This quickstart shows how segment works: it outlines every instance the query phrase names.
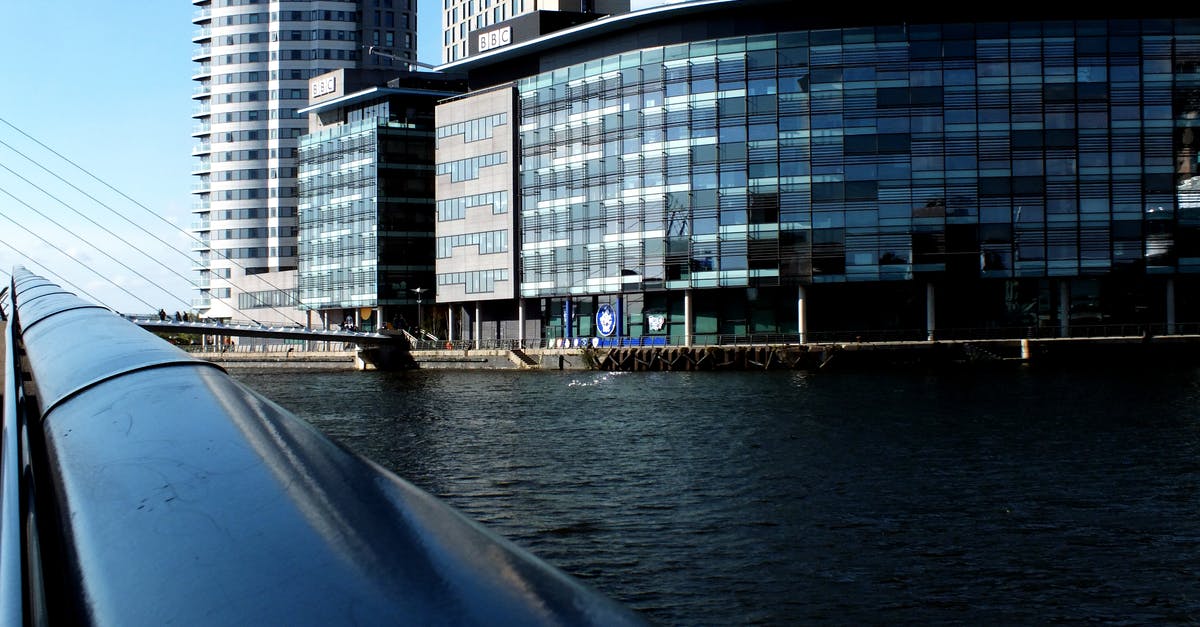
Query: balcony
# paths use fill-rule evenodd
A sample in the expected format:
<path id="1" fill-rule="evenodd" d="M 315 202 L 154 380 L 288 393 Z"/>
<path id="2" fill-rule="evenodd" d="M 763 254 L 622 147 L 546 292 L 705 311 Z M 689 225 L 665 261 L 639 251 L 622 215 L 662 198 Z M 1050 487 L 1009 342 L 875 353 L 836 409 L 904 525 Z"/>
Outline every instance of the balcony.
<path id="1" fill-rule="evenodd" d="M 206 194 L 211 192 L 211 187 L 210 183 L 206 182 L 202 182 L 200 183 L 196 183 L 191 186 L 191 194 Z"/>
<path id="2" fill-rule="evenodd" d="M 206 135 L 211 132 L 211 123 L 206 119 L 195 124 L 192 129 L 192 136 Z"/>
<path id="3" fill-rule="evenodd" d="M 199 23 L 211 19 L 212 8 L 208 6 L 205 6 L 197 9 L 192 18 L 193 23 Z"/>
<path id="4" fill-rule="evenodd" d="M 211 109 L 209 101 L 204 100 L 197 103 L 193 108 L 192 117 L 203 117 L 209 115 Z"/>
<path id="5" fill-rule="evenodd" d="M 199 45 L 193 54 L 192 61 L 199 61 L 211 57 L 211 44 L 206 43 Z"/>
<path id="6" fill-rule="evenodd" d="M 207 26 L 202 26 L 193 32 L 193 41 L 197 43 L 211 39 L 211 27 Z"/>
<path id="7" fill-rule="evenodd" d="M 206 80 L 210 78 L 211 74 L 211 63 L 207 62 L 201 62 L 199 67 L 192 76 L 192 80 Z"/>
<path id="8" fill-rule="evenodd" d="M 193 309 L 202 310 L 206 310 L 211 307 L 211 300 L 207 298 L 197 298 L 191 300 L 191 305 Z"/>
<path id="9" fill-rule="evenodd" d="M 209 159 L 205 158 L 198 161 L 193 167 L 190 173 L 194 175 L 203 174 L 208 174 L 211 170 L 211 163 Z"/>
<path id="10" fill-rule="evenodd" d="M 208 142 L 200 142 L 193 147 L 192 155 L 196 156 L 211 154 L 211 144 Z"/>
<path id="11" fill-rule="evenodd" d="M 208 231 L 210 228 L 210 221 L 206 220 L 194 222 L 190 224 L 190 229 L 195 232 Z"/>
<path id="12" fill-rule="evenodd" d="M 210 97 L 212 89 L 210 84 L 207 82 L 203 82 L 194 88 L 192 97 L 193 99 Z"/>

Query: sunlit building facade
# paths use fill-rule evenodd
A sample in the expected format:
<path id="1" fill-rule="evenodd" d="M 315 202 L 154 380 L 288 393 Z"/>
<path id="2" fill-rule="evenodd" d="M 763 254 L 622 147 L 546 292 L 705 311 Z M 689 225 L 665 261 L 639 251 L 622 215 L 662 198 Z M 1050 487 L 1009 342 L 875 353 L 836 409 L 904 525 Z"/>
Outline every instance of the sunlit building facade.
<path id="1" fill-rule="evenodd" d="M 297 112 L 309 103 L 308 79 L 339 67 L 404 68 L 403 59 L 415 59 L 416 39 L 414 0 L 389 0 L 385 6 L 360 0 L 194 0 L 196 82 L 193 137 L 197 139 L 192 233 L 197 261 L 199 296 L 192 305 L 209 318 L 301 323 L 306 319 L 296 307 L 297 230 L 296 153 L 299 138 L 307 129 L 307 117 Z M 363 53 L 369 44 L 383 47 L 402 60 Z"/>
<path id="2" fill-rule="evenodd" d="M 490 28 L 518 17 L 532 14 L 540 11 L 562 15 L 571 13 L 582 14 L 612 14 L 630 11 L 630 0 L 442 0 L 442 62 L 452 62 L 489 49 L 506 45 L 512 41 L 512 29 Z"/>
<path id="3" fill-rule="evenodd" d="M 516 98 L 514 160 L 518 293 L 551 338 L 599 336 L 595 314 L 606 305 L 618 315 L 617 335 L 684 340 L 699 335 L 944 337 L 1019 328 L 1056 335 L 1090 324 L 1138 324 L 1170 331 L 1183 321 L 1199 321 L 1200 223 L 1195 126 L 1200 125 L 1200 19 L 1026 19 L 985 16 L 879 14 L 816 19 L 795 15 L 788 2 L 716 0 L 641 11 L 546 35 L 448 66 L 468 72 L 474 90 L 507 85 Z"/>
<path id="4" fill-rule="evenodd" d="M 348 325 L 367 330 L 416 326 L 427 310 L 420 307 L 422 300 L 431 304 L 434 287 L 434 102 L 461 92 L 461 84 L 440 75 L 421 72 L 375 72 L 339 70 L 312 79 L 313 104 L 300 111 L 309 115 L 310 131 L 299 139 L 299 296 L 302 309 L 316 313 L 323 326 Z"/>

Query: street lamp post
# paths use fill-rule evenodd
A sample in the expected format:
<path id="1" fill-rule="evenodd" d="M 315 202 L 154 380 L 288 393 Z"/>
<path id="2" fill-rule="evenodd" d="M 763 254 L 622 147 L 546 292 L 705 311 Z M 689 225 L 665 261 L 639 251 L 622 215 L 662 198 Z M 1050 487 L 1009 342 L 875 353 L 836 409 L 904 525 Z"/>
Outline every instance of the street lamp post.
<path id="1" fill-rule="evenodd" d="M 429 291 L 428 288 L 419 287 L 417 288 L 412 288 L 411 291 L 417 294 L 418 315 L 417 322 L 418 336 L 423 325 L 422 308 L 422 293 Z"/>

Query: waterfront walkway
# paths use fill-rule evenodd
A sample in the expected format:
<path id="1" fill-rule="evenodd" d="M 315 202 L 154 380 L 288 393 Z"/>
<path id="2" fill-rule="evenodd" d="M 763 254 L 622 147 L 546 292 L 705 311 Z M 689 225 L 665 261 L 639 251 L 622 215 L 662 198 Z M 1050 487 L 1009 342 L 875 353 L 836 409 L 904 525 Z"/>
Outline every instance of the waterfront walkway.
<path id="1" fill-rule="evenodd" d="M 450 348 L 421 348 L 410 351 L 416 368 L 427 369 L 673 371 L 766 370 L 827 370 L 866 366 L 889 367 L 1007 364 L 1060 365 L 1072 364 L 1123 367 L 1173 363 L 1200 363 L 1200 335 L 1140 335 L 1062 338 L 978 339 L 824 342 L 820 343 L 768 342 L 696 346 L 546 347 L 497 342 L 492 347 L 476 348 L 465 342 L 453 343 Z M 361 360 L 357 351 L 304 352 L 278 347 L 263 351 L 243 350 L 192 353 L 196 356 L 225 366 L 360 369 L 372 367 Z"/>

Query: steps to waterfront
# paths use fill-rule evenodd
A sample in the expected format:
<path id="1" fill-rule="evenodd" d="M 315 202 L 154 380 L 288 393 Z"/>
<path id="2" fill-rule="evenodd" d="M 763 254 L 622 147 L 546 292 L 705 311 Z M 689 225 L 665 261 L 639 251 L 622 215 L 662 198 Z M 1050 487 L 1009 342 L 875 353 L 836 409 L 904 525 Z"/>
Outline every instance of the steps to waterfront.
<path id="1" fill-rule="evenodd" d="M 541 363 L 533 359 L 522 349 L 511 349 L 509 353 L 509 359 L 523 369 L 534 368 L 539 368 Z"/>

